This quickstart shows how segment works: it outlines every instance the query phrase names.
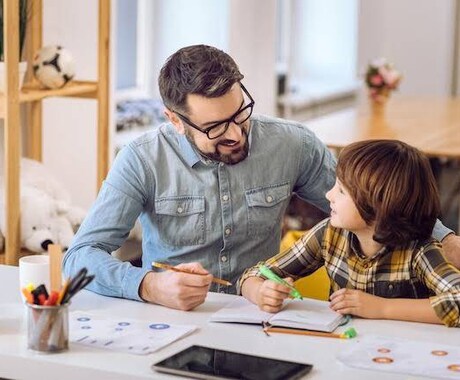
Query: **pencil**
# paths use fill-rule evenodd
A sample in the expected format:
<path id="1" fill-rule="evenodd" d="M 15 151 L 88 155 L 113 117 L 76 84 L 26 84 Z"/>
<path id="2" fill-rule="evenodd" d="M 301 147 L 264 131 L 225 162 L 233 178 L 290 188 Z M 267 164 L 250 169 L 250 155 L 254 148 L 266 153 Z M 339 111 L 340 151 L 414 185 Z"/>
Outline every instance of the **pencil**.
<path id="1" fill-rule="evenodd" d="M 199 273 L 194 273 L 190 271 L 182 269 L 177 268 L 168 264 L 156 262 L 154 262 L 156 261 L 152 262 L 152 267 L 154 267 L 167 270 L 171 270 L 177 272 L 192 274 L 197 275 L 203 275 Z M 221 279 L 219 278 L 213 277 L 212 282 L 223 285 L 228 286 L 232 286 L 232 283 L 226 280 Z"/>
<path id="2" fill-rule="evenodd" d="M 289 334 L 302 335 L 322 337 L 330 338 L 347 339 L 354 338 L 357 334 L 355 328 L 350 328 L 342 333 L 337 333 L 323 332 L 313 331 L 294 329 L 274 327 L 266 327 L 263 329 L 266 334 L 269 333 L 282 333 Z"/>

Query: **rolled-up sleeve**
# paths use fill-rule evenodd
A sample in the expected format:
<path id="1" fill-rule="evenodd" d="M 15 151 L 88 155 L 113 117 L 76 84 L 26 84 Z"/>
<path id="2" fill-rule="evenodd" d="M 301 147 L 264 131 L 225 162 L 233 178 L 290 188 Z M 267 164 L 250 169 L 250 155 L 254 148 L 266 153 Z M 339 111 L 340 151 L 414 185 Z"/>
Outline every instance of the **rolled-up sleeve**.
<path id="1" fill-rule="evenodd" d="M 460 271 L 448 262 L 444 257 L 441 245 L 437 242 L 433 242 L 419 251 L 414 257 L 413 264 L 415 271 L 419 277 L 435 295 L 430 298 L 430 303 L 436 314 L 445 325 L 451 327 L 460 327 Z"/>

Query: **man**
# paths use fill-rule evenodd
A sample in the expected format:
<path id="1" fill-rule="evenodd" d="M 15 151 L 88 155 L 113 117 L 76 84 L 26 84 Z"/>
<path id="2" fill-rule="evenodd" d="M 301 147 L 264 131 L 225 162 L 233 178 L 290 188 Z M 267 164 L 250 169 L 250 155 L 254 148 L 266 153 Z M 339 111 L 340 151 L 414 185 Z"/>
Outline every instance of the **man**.
<path id="1" fill-rule="evenodd" d="M 335 182 L 335 160 L 327 148 L 302 124 L 252 114 L 255 102 L 242 82 L 243 76 L 230 56 L 214 47 L 198 45 L 181 49 L 169 58 L 162 69 L 159 78 L 160 93 L 166 108 L 165 114 L 170 121 L 133 142 L 119 153 L 89 214 L 80 228 L 64 259 L 65 275 L 73 275 L 84 265 L 97 276 L 88 288 L 104 295 L 142 300 L 188 311 L 204 302 L 208 290 L 234 294 L 236 281 L 245 269 L 277 253 L 280 241 L 281 219 L 293 192 L 323 210 L 329 210 L 325 195 Z M 138 268 L 114 258 L 109 254 L 120 247 L 139 215 L 143 230 L 143 268 Z M 172 271 L 151 272 L 151 261 L 166 262 L 192 274 Z M 232 287 L 212 283 L 213 276 L 232 281 Z M 440 228 L 435 237 L 442 238 L 451 231 Z M 459 239 L 453 235 L 446 240 Z"/>

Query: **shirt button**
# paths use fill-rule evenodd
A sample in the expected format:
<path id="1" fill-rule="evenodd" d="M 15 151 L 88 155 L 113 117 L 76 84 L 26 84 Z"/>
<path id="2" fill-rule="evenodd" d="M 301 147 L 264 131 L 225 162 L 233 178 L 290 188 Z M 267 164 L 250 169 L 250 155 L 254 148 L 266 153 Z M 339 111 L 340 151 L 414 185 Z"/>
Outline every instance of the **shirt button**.
<path id="1" fill-rule="evenodd" d="M 273 202 L 273 197 L 269 195 L 266 197 L 266 201 L 269 203 Z"/>
<path id="2" fill-rule="evenodd" d="M 226 262 L 227 260 L 227 256 L 222 256 L 221 259 L 222 262 Z"/>
<path id="3" fill-rule="evenodd" d="M 225 235 L 227 236 L 231 234 L 231 230 L 232 229 L 228 228 L 226 229 L 225 230 Z"/>
<path id="4" fill-rule="evenodd" d="M 177 209 L 177 213 L 181 214 L 182 212 L 183 214 L 183 210 L 184 211 L 182 207 L 178 207 Z"/>
<path id="5" fill-rule="evenodd" d="M 223 201 L 228 201 L 229 200 L 229 196 L 227 195 L 223 195 L 222 198 Z"/>

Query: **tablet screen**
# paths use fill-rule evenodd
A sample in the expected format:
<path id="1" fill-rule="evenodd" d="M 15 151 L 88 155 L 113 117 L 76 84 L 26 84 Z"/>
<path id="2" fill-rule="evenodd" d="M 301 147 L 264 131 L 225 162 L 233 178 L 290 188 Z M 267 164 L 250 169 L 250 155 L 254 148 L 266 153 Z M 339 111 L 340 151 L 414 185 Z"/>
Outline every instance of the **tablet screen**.
<path id="1" fill-rule="evenodd" d="M 312 365 L 291 362 L 226 351 L 202 346 L 192 346 L 164 360 L 157 363 L 151 367 L 157 371 L 172 373 L 190 377 L 205 379 L 262 379 L 266 380 L 291 379 L 297 379 L 308 373 L 311 369 Z"/>

